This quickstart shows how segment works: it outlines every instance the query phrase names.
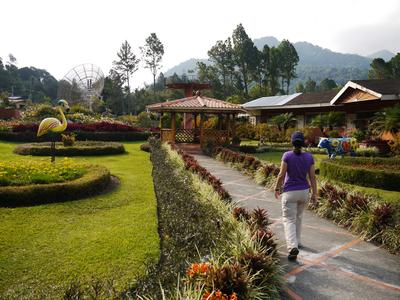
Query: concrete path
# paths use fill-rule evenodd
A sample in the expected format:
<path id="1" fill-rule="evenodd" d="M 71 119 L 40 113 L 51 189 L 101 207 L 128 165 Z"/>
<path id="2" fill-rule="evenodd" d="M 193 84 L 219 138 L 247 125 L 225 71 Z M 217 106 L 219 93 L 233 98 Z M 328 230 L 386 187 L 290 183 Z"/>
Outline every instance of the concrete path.
<path id="1" fill-rule="evenodd" d="M 222 181 L 225 188 L 231 195 L 234 201 L 240 205 L 249 209 L 260 207 L 268 210 L 270 216 L 274 221 L 272 228 L 277 237 L 286 279 L 288 284 L 282 299 L 339 299 L 343 300 L 352 299 L 377 299 L 381 300 L 388 299 L 400 300 L 400 257 L 389 254 L 386 250 L 381 249 L 370 243 L 365 242 L 329 221 L 321 218 L 309 211 L 305 211 L 303 222 L 302 244 L 305 246 L 300 251 L 297 262 L 289 262 L 286 257 L 286 247 L 281 219 L 281 208 L 280 201 L 276 200 L 273 194 L 254 182 L 250 177 L 246 176 L 224 164 L 209 157 L 193 153 L 199 163 Z"/>

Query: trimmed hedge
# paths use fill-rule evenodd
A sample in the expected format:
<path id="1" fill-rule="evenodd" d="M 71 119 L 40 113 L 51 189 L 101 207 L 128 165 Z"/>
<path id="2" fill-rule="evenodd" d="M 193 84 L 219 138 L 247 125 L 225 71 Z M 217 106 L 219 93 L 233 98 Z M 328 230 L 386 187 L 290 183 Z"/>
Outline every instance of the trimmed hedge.
<path id="1" fill-rule="evenodd" d="M 400 160 L 392 158 L 343 158 L 345 159 L 331 160 L 325 160 L 320 163 L 320 174 L 326 178 L 343 182 L 362 186 L 395 191 L 400 191 L 400 172 L 398 167 L 394 170 L 393 166 L 397 166 L 400 167 Z M 390 168 L 385 168 L 385 166 L 390 166 Z"/>
<path id="2" fill-rule="evenodd" d="M 76 135 L 76 140 L 85 141 L 85 140 L 100 141 L 146 141 L 150 136 L 155 134 L 150 132 L 136 132 L 132 131 L 120 132 L 100 132 L 78 131 L 73 131 Z M 40 142 L 51 141 L 49 136 L 43 136 L 39 138 L 36 136 L 36 132 L 24 131 L 26 132 L 14 132 L 0 131 L 0 140 L 10 141 L 17 142 Z"/>
<path id="3" fill-rule="evenodd" d="M 179 292 L 180 298 L 195 299 L 205 299 L 210 289 L 217 289 L 225 292 L 220 286 L 229 286 L 230 292 L 237 293 L 237 299 L 249 299 L 247 292 L 257 298 L 278 299 L 281 281 L 279 260 L 276 256 L 276 246 L 272 232 L 267 228 L 270 223 L 265 210 L 257 210 L 254 214 L 263 226 L 259 228 L 252 223 L 248 225 L 237 212 L 232 213 L 232 206 L 225 203 L 208 181 L 204 180 L 200 173 L 194 173 L 188 169 L 182 156 L 175 151 L 167 144 L 163 144 L 158 140 L 151 139 L 151 160 L 153 164 L 153 176 L 158 205 L 159 232 L 161 241 L 161 255 L 157 269 L 137 283 L 137 289 L 131 294 L 140 295 L 146 295 L 148 299 L 173 299 Z M 196 282 L 191 281 L 193 278 L 190 272 L 198 265 L 206 266 L 213 270 L 207 280 L 196 277 Z M 245 282 L 246 288 L 240 291 L 236 290 L 236 273 L 228 272 L 234 269 L 247 278 Z M 253 270 L 250 266 L 253 261 L 259 261 L 260 257 L 262 262 L 259 269 Z M 160 295 L 160 285 L 165 296 Z M 198 263 L 200 257 L 204 261 Z M 204 285 L 197 280 L 203 280 Z M 254 234 L 251 229 L 257 230 Z"/>
<path id="4" fill-rule="evenodd" d="M 0 187 L 0 206 L 5 207 L 13 207 L 33 205 L 60 202 L 74 200 L 94 195 L 104 190 L 109 185 L 111 178 L 109 170 L 102 166 L 92 165 L 87 168 L 87 172 L 81 177 L 75 180 L 66 182 L 50 184 L 41 184 L 21 186 L 12 186 Z"/>
<path id="5" fill-rule="evenodd" d="M 76 156 L 99 155 L 103 155 L 120 154 L 125 153 L 125 147 L 120 143 L 111 142 L 91 141 L 84 142 L 75 142 L 74 146 L 64 147 L 62 143 L 56 143 L 55 156 Z M 22 155 L 45 156 L 51 156 L 51 143 L 46 142 L 44 143 L 39 143 L 25 144 L 19 145 L 14 149 L 14 153 Z"/>

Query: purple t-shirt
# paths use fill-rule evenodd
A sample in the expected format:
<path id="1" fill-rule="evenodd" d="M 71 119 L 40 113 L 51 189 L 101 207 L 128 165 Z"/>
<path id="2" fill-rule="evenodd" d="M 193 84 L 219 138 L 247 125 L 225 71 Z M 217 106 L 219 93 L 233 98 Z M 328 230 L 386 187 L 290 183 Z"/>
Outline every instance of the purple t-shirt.
<path id="1" fill-rule="evenodd" d="M 287 151 L 282 155 L 282 160 L 287 163 L 287 172 L 285 178 L 283 191 L 285 192 L 289 191 L 304 190 L 310 187 L 307 179 L 307 175 L 311 167 L 314 163 L 313 157 L 310 153 L 304 152 L 298 155 L 291 151 Z"/>

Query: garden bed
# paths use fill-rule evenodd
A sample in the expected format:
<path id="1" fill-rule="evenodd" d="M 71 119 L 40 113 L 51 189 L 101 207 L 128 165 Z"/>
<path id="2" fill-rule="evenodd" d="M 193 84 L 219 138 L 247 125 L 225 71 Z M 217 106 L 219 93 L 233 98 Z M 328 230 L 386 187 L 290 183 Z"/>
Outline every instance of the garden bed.
<path id="1" fill-rule="evenodd" d="M 76 141 L 73 146 L 66 147 L 61 143 L 56 143 L 55 156 L 74 156 L 97 155 L 109 155 L 120 154 L 125 153 L 125 149 L 123 145 L 124 144 L 112 142 L 92 141 Z M 44 156 L 48 156 L 52 155 L 51 146 L 51 142 L 45 142 L 43 143 L 35 143 L 18 145 L 14 150 L 14 153 L 22 155 Z"/>
<path id="2" fill-rule="evenodd" d="M 400 159 L 392 158 L 342 158 L 344 159 L 326 160 L 322 161 L 320 165 L 320 174 L 326 178 L 357 185 L 395 191 L 400 191 L 400 170 L 399 172 L 400 164 Z"/>
<path id="3" fill-rule="evenodd" d="M 84 141 L 88 140 L 95 141 L 144 141 L 148 139 L 153 133 L 145 131 L 146 132 L 125 131 L 121 132 L 117 131 L 112 132 L 90 131 L 74 131 L 75 136 L 76 140 Z M 51 141 L 49 136 L 36 137 L 36 132 L 28 131 L 16 132 L 4 131 L 0 131 L 0 140 L 18 142 L 40 142 Z M 70 133 L 70 131 L 66 131 L 66 133 Z"/>
<path id="4" fill-rule="evenodd" d="M 212 296 L 219 293 L 221 299 L 248 299 L 250 294 L 255 298 L 278 298 L 281 281 L 279 262 L 276 253 L 276 246 L 272 233 L 267 227 L 270 223 L 264 209 L 251 213 L 238 209 L 232 210 L 232 206 L 224 202 L 207 177 L 201 173 L 201 169 L 193 166 L 194 162 L 183 153 L 179 154 L 168 145 L 152 140 L 152 149 L 153 175 L 158 204 L 159 231 L 161 240 L 161 256 L 158 268 L 152 275 L 153 281 L 138 282 L 139 290 L 134 292 L 161 300 L 159 285 L 161 285 L 167 299 L 180 295 L 178 299 L 218 299 Z M 252 267 L 257 265 L 258 269 Z"/>
<path id="5" fill-rule="evenodd" d="M 314 210 L 321 216 L 330 219 L 367 239 L 386 246 L 392 252 L 400 252 L 400 204 L 398 199 L 390 201 L 382 198 L 376 194 L 373 195 L 358 191 L 354 191 L 344 184 L 323 181 L 318 183 L 319 187 L 319 192 L 318 201 L 316 206 L 309 206 L 310 209 Z M 249 155 L 245 155 L 225 148 L 216 147 L 213 152 L 213 156 L 250 176 L 252 176 L 256 182 L 270 188 L 275 186 L 277 176 L 279 172 L 279 166 L 274 164 L 269 164 L 259 163 L 256 158 Z M 365 171 L 373 174 L 384 171 L 375 169 L 379 167 L 384 168 L 392 164 L 390 168 L 399 169 L 400 159 L 378 158 L 343 158 L 345 159 L 328 160 L 322 161 L 330 166 L 334 166 L 334 172 L 339 176 L 347 173 L 342 168 L 352 169 L 345 164 L 366 165 L 375 166 Z M 389 178 L 391 185 L 400 182 L 398 177 Z M 364 180 L 369 180 L 368 173 L 357 175 Z M 375 180 L 382 184 L 390 184 L 381 181 L 386 179 L 376 178 Z M 363 175 L 368 179 L 362 178 Z M 397 172 L 395 176 L 399 176 Z"/>
<path id="6" fill-rule="evenodd" d="M 0 178 L 0 206 L 5 207 L 15 207 L 48 203 L 60 202 L 78 199 L 97 194 L 106 189 L 109 185 L 111 178 L 110 172 L 107 168 L 96 165 L 90 165 L 71 167 L 71 170 L 67 170 L 65 165 L 61 164 L 61 169 L 48 163 L 45 165 L 32 163 L 26 167 L 26 173 L 31 173 L 18 175 L 10 174 L 10 168 L 5 168 Z M 21 165 L 21 161 L 16 163 Z"/>

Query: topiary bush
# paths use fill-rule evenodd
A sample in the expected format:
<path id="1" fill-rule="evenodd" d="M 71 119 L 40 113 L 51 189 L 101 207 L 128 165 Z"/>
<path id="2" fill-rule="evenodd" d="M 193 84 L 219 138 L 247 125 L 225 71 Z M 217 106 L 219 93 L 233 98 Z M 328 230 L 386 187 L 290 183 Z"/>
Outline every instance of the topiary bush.
<path id="1" fill-rule="evenodd" d="M 48 184 L 33 184 L 18 186 L 6 186 L 0 187 L 0 206 L 7 207 L 13 207 L 33 205 L 67 201 L 79 199 L 97 194 L 109 186 L 111 178 L 109 170 L 104 167 L 96 165 L 88 165 L 86 168 L 86 173 L 81 177 L 75 180 Z"/>
<path id="2" fill-rule="evenodd" d="M 343 182 L 362 186 L 395 191 L 400 191 L 400 159 L 392 158 L 360 157 L 356 158 L 346 158 L 334 160 L 325 160 L 320 163 L 320 174 L 326 178 L 336 180 Z"/>
<path id="3" fill-rule="evenodd" d="M 72 146 L 64 146 L 63 143 L 56 143 L 55 154 L 57 156 L 81 156 L 104 155 L 110 155 L 121 154 L 125 153 L 125 149 L 123 145 L 124 144 L 112 142 L 90 141 L 83 142 L 79 141 Z M 51 143 L 47 142 L 43 143 L 35 143 L 18 145 L 14 150 L 14 153 L 22 155 L 45 156 L 51 156 Z"/>

